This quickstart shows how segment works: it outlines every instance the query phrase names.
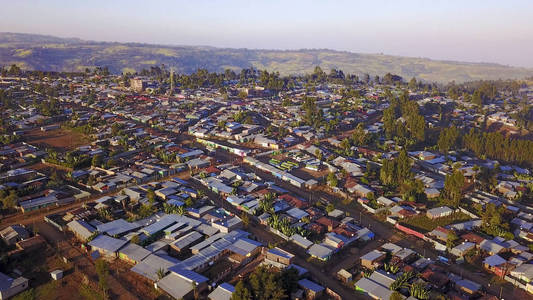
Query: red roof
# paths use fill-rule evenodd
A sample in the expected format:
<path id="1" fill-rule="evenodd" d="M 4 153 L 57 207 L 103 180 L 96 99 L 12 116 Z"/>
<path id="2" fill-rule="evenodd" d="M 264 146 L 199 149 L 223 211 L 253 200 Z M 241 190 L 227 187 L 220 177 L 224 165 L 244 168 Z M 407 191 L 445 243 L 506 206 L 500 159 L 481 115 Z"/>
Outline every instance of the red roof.
<path id="1" fill-rule="evenodd" d="M 221 171 L 215 167 L 213 166 L 209 166 L 205 171 L 209 173 L 220 173 Z"/>
<path id="2" fill-rule="evenodd" d="M 477 243 L 475 244 L 479 244 L 485 239 L 476 234 L 470 232 L 465 234 L 464 234 L 460 237 L 467 241 Z"/>
<path id="3" fill-rule="evenodd" d="M 339 224 L 340 223 L 332 219 L 325 217 L 321 217 L 315 222 L 317 223 L 325 226 L 329 228 L 336 228 Z"/>

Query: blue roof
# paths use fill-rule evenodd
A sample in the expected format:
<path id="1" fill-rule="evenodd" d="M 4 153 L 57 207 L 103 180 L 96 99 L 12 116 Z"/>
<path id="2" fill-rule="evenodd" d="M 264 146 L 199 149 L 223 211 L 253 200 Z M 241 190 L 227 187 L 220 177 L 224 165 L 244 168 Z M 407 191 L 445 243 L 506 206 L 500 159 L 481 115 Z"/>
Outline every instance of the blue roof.
<path id="1" fill-rule="evenodd" d="M 234 286 L 230 284 L 225 282 L 225 283 L 220 284 L 219 286 L 224 289 L 231 292 L 232 294 L 235 290 Z"/>
<path id="2" fill-rule="evenodd" d="M 188 185 L 188 182 L 177 177 L 173 177 L 172 180 L 183 185 Z"/>
<path id="3" fill-rule="evenodd" d="M 307 279 L 303 279 L 299 281 L 298 280 L 298 284 L 304 288 L 312 291 L 316 293 L 320 292 L 324 290 L 324 289 L 325 288 L 320 285 Z"/>

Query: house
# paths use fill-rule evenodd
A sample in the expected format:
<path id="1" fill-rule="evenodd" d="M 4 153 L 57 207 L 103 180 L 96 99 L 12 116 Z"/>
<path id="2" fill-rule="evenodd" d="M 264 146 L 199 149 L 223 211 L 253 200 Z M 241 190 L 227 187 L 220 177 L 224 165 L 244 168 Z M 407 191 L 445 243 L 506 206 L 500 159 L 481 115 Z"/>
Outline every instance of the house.
<path id="1" fill-rule="evenodd" d="M 96 226 L 98 232 L 105 233 L 106 233 L 111 236 L 117 236 L 122 235 L 135 230 L 141 227 L 140 225 L 134 223 L 130 223 L 122 219 L 118 219 L 113 221 L 101 224 Z"/>
<path id="2" fill-rule="evenodd" d="M 177 268 L 171 267 L 173 268 L 169 268 L 170 273 L 155 283 L 156 289 L 160 289 L 164 291 L 168 294 L 176 299 L 190 299 L 194 297 L 194 293 L 200 293 L 207 288 L 207 284 L 208 278 L 205 277 L 193 271 Z M 197 287 L 193 290 L 193 285 Z"/>
<path id="3" fill-rule="evenodd" d="M 233 286 L 228 283 L 222 283 L 212 292 L 208 295 L 208 299 L 211 300 L 230 300 L 232 295 L 235 290 Z"/>
<path id="4" fill-rule="evenodd" d="M 82 220 L 74 220 L 68 223 L 67 224 L 67 228 L 68 227 L 70 231 L 72 231 L 77 238 L 82 241 L 85 241 L 91 237 L 96 230 L 95 228 L 86 222 Z"/>
<path id="5" fill-rule="evenodd" d="M 196 231 L 192 231 L 183 236 L 171 243 L 170 244 L 170 248 L 176 252 L 180 252 L 199 242 L 203 237 L 203 235 Z"/>
<path id="6" fill-rule="evenodd" d="M 314 244 L 308 249 L 307 253 L 311 255 L 313 257 L 324 261 L 328 260 L 333 253 L 333 249 L 330 248 L 325 245 L 321 244 Z"/>
<path id="7" fill-rule="evenodd" d="M 484 251 L 490 255 L 492 255 L 500 253 L 504 251 L 505 249 L 505 247 L 501 245 L 490 240 L 484 240 L 484 241 L 480 243 L 479 248 Z"/>
<path id="8" fill-rule="evenodd" d="M 438 207 L 431 209 L 429 209 L 426 213 L 426 215 L 429 217 L 427 218 L 433 219 L 442 217 L 450 215 L 454 212 L 453 211 L 451 208 L 444 206 L 442 207 Z"/>
<path id="9" fill-rule="evenodd" d="M 265 258 L 265 262 L 272 265 L 277 266 L 286 267 L 292 264 L 293 263 L 294 255 L 284 250 L 277 247 L 275 248 L 269 249 L 266 251 Z"/>
<path id="10" fill-rule="evenodd" d="M 308 249 L 313 245 L 313 242 L 312 242 L 298 234 L 294 234 L 294 235 L 290 237 L 290 240 L 297 245 L 307 250 Z"/>
<path id="11" fill-rule="evenodd" d="M 219 229 L 221 231 L 219 232 L 227 233 L 234 230 L 242 228 L 243 224 L 241 219 L 239 217 L 235 216 L 233 218 L 225 219 L 218 221 L 214 222 L 213 221 L 211 225 L 215 228 Z"/>
<path id="12" fill-rule="evenodd" d="M 450 252 L 452 254 L 459 257 L 463 257 L 467 252 L 475 248 L 476 245 L 474 243 L 470 242 L 464 242 L 451 249 Z"/>
<path id="13" fill-rule="evenodd" d="M 116 257 L 119 249 L 120 249 L 129 242 L 128 241 L 114 238 L 110 237 L 106 235 L 100 234 L 91 241 L 89 245 L 93 251 L 98 251 L 102 255 L 109 257 Z"/>
<path id="14" fill-rule="evenodd" d="M 350 283 L 352 281 L 353 277 L 353 275 L 349 272 L 344 269 L 342 269 L 337 272 L 337 278 L 339 278 L 342 282 L 346 283 Z"/>
<path id="15" fill-rule="evenodd" d="M 118 253 L 119 258 L 127 261 L 134 264 L 141 262 L 144 259 L 152 253 L 148 250 L 136 244 L 130 243 L 120 249 Z"/>
<path id="16" fill-rule="evenodd" d="M 377 250 L 373 250 L 364 255 L 360 258 L 361 260 L 361 265 L 369 269 L 374 269 L 380 265 L 382 260 L 384 259 L 386 255 L 385 252 L 384 252 Z"/>
<path id="17" fill-rule="evenodd" d="M 462 279 L 455 282 L 455 289 L 461 292 L 462 292 L 466 293 L 470 295 L 474 295 L 480 292 L 482 287 L 481 285 L 469 280 L 466 279 Z"/>
<path id="18" fill-rule="evenodd" d="M 529 283 L 533 281 L 533 264 L 523 264 L 518 266 L 514 269 L 510 271 L 510 275 L 524 282 Z"/>
<path id="19" fill-rule="evenodd" d="M 494 255 L 484 258 L 483 264 L 484 268 L 493 273 L 503 278 L 506 274 L 508 270 L 509 266 L 508 267 L 507 262 L 508 261 L 496 254 Z"/>
<path id="20" fill-rule="evenodd" d="M 321 297 L 325 289 L 325 288 L 318 284 L 314 282 L 307 279 L 303 279 L 298 281 L 298 285 L 305 291 L 306 299 L 310 299 L 309 300 Z"/>
<path id="21" fill-rule="evenodd" d="M 338 221 L 331 219 L 327 217 L 322 217 L 315 222 L 327 228 L 329 230 L 327 231 L 332 231 L 340 224 Z"/>
<path id="22" fill-rule="evenodd" d="M 167 255 L 151 254 L 138 263 L 130 270 L 154 282 L 158 280 L 158 274 L 159 270 L 163 270 L 164 273 L 167 274 L 169 268 L 175 265 L 180 262 L 178 260 Z"/>
<path id="23" fill-rule="evenodd" d="M 26 239 L 29 237 L 29 233 L 23 226 L 19 225 L 12 225 L 7 227 L 0 231 L 0 236 L 4 242 L 8 245 L 13 245 L 17 243 L 17 242 L 21 240 Z"/>
<path id="24" fill-rule="evenodd" d="M 364 277 L 355 283 L 355 287 L 356 291 L 359 291 L 367 294 L 374 299 L 383 300 L 388 300 L 392 292 L 390 289 L 383 285 L 368 278 Z"/>
<path id="25" fill-rule="evenodd" d="M 261 248 L 261 243 L 242 237 L 230 245 L 226 249 L 231 253 L 228 259 L 229 261 L 241 264 L 246 264 L 251 260 L 260 252 Z"/>
<path id="26" fill-rule="evenodd" d="M 19 277 L 15 279 L 12 278 L 3 273 L 0 272 L 0 300 L 8 299 L 17 294 L 27 289 L 29 285 L 29 280 L 23 277 Z"/>

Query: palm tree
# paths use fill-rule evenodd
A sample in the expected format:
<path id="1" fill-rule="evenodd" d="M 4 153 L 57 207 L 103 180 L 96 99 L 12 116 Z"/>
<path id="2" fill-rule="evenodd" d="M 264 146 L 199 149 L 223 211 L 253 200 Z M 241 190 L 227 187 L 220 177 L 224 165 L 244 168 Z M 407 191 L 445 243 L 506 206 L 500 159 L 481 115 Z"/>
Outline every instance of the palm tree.
<path id="1" fill-rule="evenodd" d="M 417 282 L 418 283 L 414 283 L 411 285 L 409 290 L 411 295 L 412 296 L 418 299 L 423 299 L 421 300 L 429 299 L 429 292 L 425 285 L 423 283 Z"/>
<path id="2" fill-rule="evenodd" d="M 176 213 L 180 215 L 184 215 L 186 212 L 186 211 L 184 207 L 185 206 L 178 206 L 176 209 Z"/>
<path id="3" fill-rule="evenodd" d="M 158 269 L 156 274 L 157 274 L 158 279 L 162 279 L 166 274 L 165 270 L 161 268 Z"/>

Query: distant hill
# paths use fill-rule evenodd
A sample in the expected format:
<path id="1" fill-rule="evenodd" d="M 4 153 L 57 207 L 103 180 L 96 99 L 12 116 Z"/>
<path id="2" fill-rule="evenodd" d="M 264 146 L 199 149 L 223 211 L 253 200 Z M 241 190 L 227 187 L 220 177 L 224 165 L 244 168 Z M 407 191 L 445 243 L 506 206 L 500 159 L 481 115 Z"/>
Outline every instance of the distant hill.
<path id="1" fill-rule="evenodd" d="M 106 66 L 114 73 L 138 71 L 151 66 L 163 64 L 174 68 L 176 72 L 190 73 L 202 68 L 219 72 L 228 68 L 235 70 L 250 67 L 272 71 L 278 71 L 282 74 L 301 74 L 311 72 L 317 64 L 327 72 L 332 68 L 342 69 L 345 73 L 383 75 L 389 72 L 400 75 L 407 80 L 414 76 L 419 79 L 446 83 L 453 80 L 460 82 L 484 79 L 520 79 L 533 76 L 533 69 L 520 68 L 488 63 L 470 63 L 374 54 L 361 54 L 323 49 L 281 50 L 265 50 L 235 49 L 195 46 L 171 46 L 134 43 L 114 43 L 87 41 L 74 38 L 60 38 L 51 36 L 13 33 L 0 33 L 0 65 L 10 65 L 15 63 L 25 69 L 64 71 L 82 71 L 87 67 Z"/>

